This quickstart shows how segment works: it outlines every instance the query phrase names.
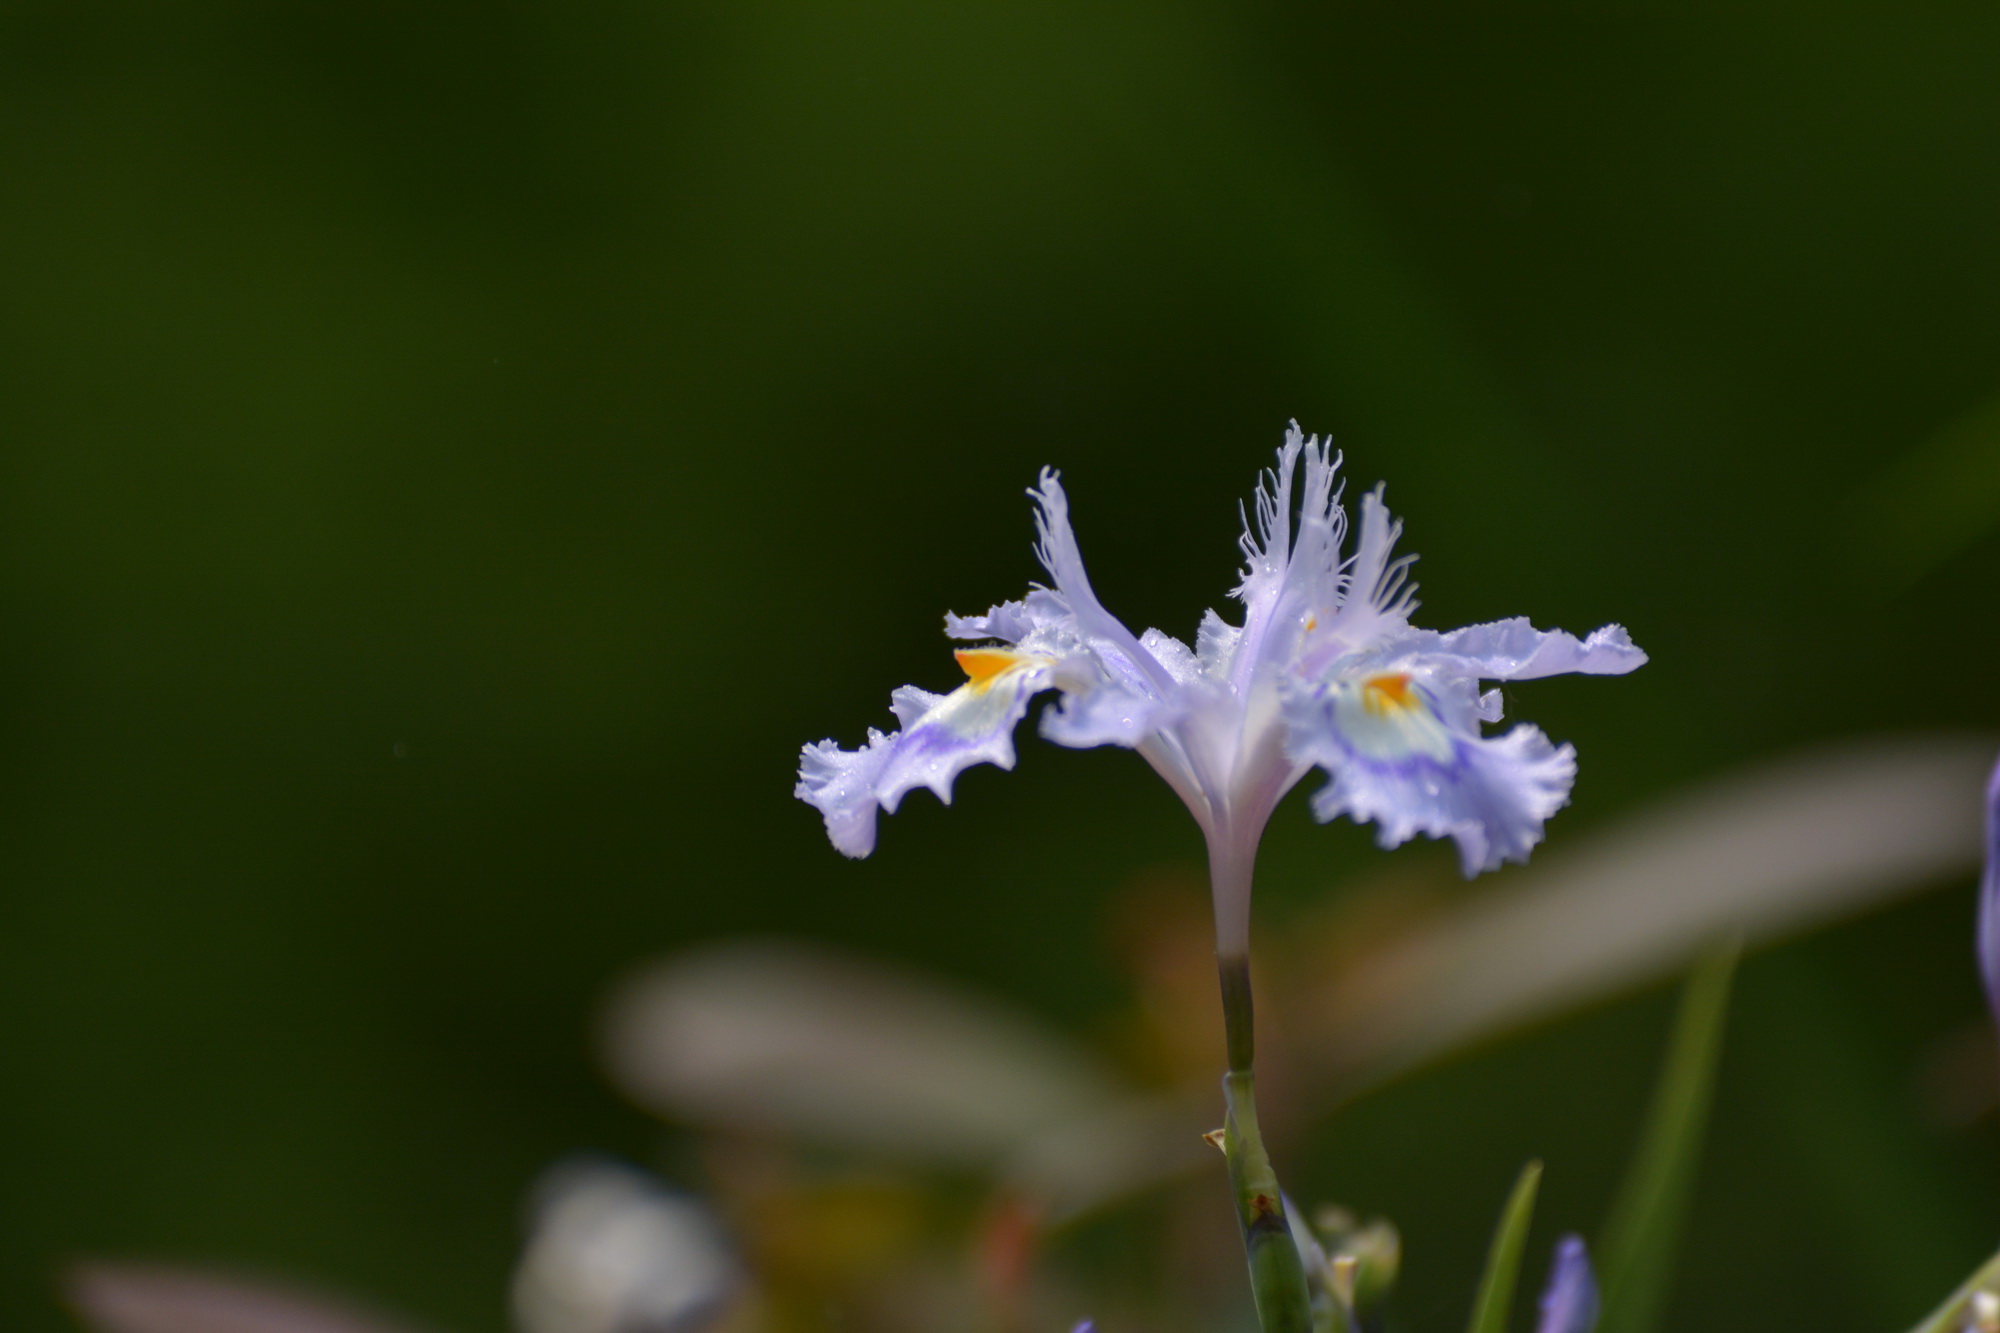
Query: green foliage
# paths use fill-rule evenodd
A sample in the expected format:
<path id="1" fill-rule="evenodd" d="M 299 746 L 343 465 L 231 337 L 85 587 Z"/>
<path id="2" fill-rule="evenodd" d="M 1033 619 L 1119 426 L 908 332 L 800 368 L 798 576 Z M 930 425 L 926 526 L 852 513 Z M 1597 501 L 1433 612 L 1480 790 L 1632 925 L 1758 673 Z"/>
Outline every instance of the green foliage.
<path id="1" fill-rule="evenodd" d="M 1922 6 L 1424 4 L 636 2 L 81 7 L 26 0 L 0 18 L 0 439 L 0 991 L 9 1090 L 1 1102 L 0 1327 L 61 1330 L 48 1275 L 71 1255 L 204 1256 L 360 1294 L 456 1333 L 497 1330 L 523 1189 L 553 1156 L 587 1145 L 650 1160 L 660 1130 L 604 1087 L 583 1042 L 605 981 L 655 954 L 721 935 L 804 935 L 920 963 L 1092 1032 L 1126 1000 L 1103 946 L 1106 906 L 1138 872 L 1201 861 L 1191 822 L 1129 753 L 1050 754 L 1024 729 L 1018 772 L 971 774 L 949 813 L 913 796 L 864 874 L 840 862 L 787 786 L 798 742 L 886 724 L 889 687 L 953 682 L 937 616 L 1017 594 L 1034 572 L 1022 489 L 1044 463 L 1067 469 L 1094 577 L 1136 621 L 1186 636 L 1227 587 L 1236 503 L 1292 413 L 1348 451 L 1352 496 L 1385 477 L 1421 562 L 1427 624 L 1520 613 L 1577 630 L 1620 618 L 1655 658 L 1627 683 L 1523 682 L 1536 721 L 1581 752 L 1584 777 L 1545 850 L 1683 780 L 1814 738 L 1912 725 L 2000 723 L 2000 631 L 1976 509 L 1906 597 L 1859 599 L 1848 553 L 1880 510 L 1842 502 L 1996 387 L 2000 26 L 1983 0 Z M 1627 1125 L 1598 1111 L 1650 1058 L 1628 1005 L 1383 1091 L 1335 1138 L 1286 1149 L 1404 1223 L 1416 1253 L 1473 1268 L 1487 1237 L 1456 1184 L 1560 1142 L 1565 1189 L 1615 1171 Z M 1821 1171 L 1748 1117 L 1722 1116 L 1735 1150 L 1698 1244 L 1757 1257 L 1684 1283 L 1708 1333 L 1865 1333 L 1849 1289 L 1880 1245 L 1784 1213 Z M 1928 1040 L 1978 1012 L 1958 902 L 1934 899 L 1842 978 L 1861 1010 L 1898 1015 L 1857 1066 L 1902 1103 Z M 1352 877 L 1420 865 L 1424 848 L 1381 857 L 1365 830 L 1314 827 L 1296 804 L 1273 821 L 1259 911 L 1269 928 Z M 1954 1254 L 2000 1235 L 1991 1133 L 1910 1131 L 1967 1185 Z"/>
<path id="2" fill-rule="evenodd" d="M 1506 1333 L 1542 1173 L 1542 1163 L 1536 1160 L 1525 1165 L 1504 1207 L 1490 1247 L 1474 1304 L 1467 1333 Z"/>
<path id="3" fill-rule="evenodd" d="M 1657 1087 L 1637 1151 L 1615 1204 L 1600 1253 L 1604 1296 L 1603 1333 L 1651 1333 L 1662 1312 L 1700 1158 L 1712 1100 L 1732 982 L 1741 948 L 1730 940 L 1713 948 L 1696 966 L 1686 983 Z"/>

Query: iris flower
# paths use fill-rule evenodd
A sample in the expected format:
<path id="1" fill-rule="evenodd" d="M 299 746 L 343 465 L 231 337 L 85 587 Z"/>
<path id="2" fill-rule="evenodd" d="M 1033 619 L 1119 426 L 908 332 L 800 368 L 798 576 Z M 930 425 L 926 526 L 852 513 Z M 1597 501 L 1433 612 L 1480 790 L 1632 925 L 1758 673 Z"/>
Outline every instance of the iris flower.
<path id="1" fill-rule="evenodd" d="M 1061 700 L 1040 717 L 1042 735 L 1067 747 L 1118 745 L 1138 751 L 1188 805 L 1208 843 L 1228 1065 L 1223 1081 L 1226 1122 L 1216 1136 L 1225 1154 L 1263 1333 L 1305 1333 L 1312 1325 L 1308 1280 L 1257 1120 L 1254 1092 L 1254 1024 L 1248 955 L 1251 882 L 1257 845 L 1277 802 L 1315 767 L 1329 778 L 1311 800 L 1315 816 L 1375 823 L 1384 848 L 1420 835 L 1454 839 L 1467 877 L 1527 856 L 1574 783 L 1575 753 L 1528 724 L 1488 737 L 1482 726 L 1501 720 L 1501 694 L 1480 684 L 1568 673 L 1625 674 L 1647 660 L 1620 625 L 1608 625 L 1581 639 L 1516 618 L 1444 632 L 1413 627 L 1414 591 L 1380 487 L 1364 496 L 1352 551 L 1336 476 L 1340 459 L 1293 425 L 1259 489 L 1240 544 L 1246 563 L 1234 595 L 1244 608 L 1240 625 L 1207 612 L 1192 647 L 1154 628 L 1137 635 L 1103 606 L 1090 585 L 1057 474 L 1045 469 L 1035 490 L 1038 558 L 1053 582 L 973 617 L 946 616 L 947 635 L 974 644 L 955 653 L 967 681 L 944 695 L 905 685 L 890 700 L 900 728 L 849 752 L 829 740 L 804 747 L 796 795 L 820 810 L 835 848 L 857 858 L 873 851 L 878 814 L 921 785 L 948 803 L 955 776 L 977 762 L 1013 767 L 1013 732 L 1037 694 L 1056 689 Z"/>
<path id="2" fill-rule="evenodd" d="M 1445 632 L 1416 628 L 1408 557 L 1393 554 L 1401 528 L 1384 506 L 1381 487 L 1361 497 L 1358 536 L 1350 553 L 1336 454 L 1294 426 L 1261 483 L 1240 544 L 1246 562 L 1233 595 L 1243 605 L 1240 625 L 1208 611 L 1192 647 L 1154 628 L 1137 635 L 1101 604 L 1088 579 L 1058 475 L 1045 469 L 1035 489 L 1038 558 L 1052 581 L 976 616 L 946 615 L 946 635 L 974 644 L 955 653 L 967 681 L 944 695 L 907 685 L 891 695 L 899 729 L 847 751 L 828 740 L 804 747 L 796 795 L 822 812 L 833 846 L 853 858 L 873 851 L 878 810 L 893 812 L 907 792 L 923 785 L 948 804 L 954 777 L 976 762 L 1013 767 L 1013 731 L 1037 694 L 1053 688 L 1061 700 L 1040 717 L 1043 737 L 1070 747 L 1121 745 L 1141 754 L 1184 801 L 1207 836 L 1220 956 L 1239 957 L 1247 950 L 1251 875 L 1257 843 L 1278 801 L 1315 767 L 1330 779 L 1311 799 L 1315 817 L 1373 822 L 1386 849 L 1418 835 L 1454 839 L 1467 877 L 1528 856 L 1549 817 L 1566 802 L 1575 774 L 1575 752 L 1525 723 L 1490 737 L 1481 728 L 1501 718 L 1501 695 L 1479 684 L 1571 673 L 1623 674 L 1647 660 L 1620 625 L 1607 625 L 1583 639 L 1514 618 Z"/>

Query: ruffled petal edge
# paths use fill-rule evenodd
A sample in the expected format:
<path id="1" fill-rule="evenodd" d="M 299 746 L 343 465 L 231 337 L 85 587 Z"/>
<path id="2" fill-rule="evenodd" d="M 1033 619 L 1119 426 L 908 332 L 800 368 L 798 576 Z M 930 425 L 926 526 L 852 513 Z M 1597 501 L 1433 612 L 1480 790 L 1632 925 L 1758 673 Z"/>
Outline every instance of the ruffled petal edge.
<path id="1" fill-rule="evenodd" d="M 998 670 L 967 666 L 974 679 L 943 696 L 908 685 L 895 692 L 891 703 L 902 727 L 888 735 L 872 728 L 864 747 L 845 751 L 830 739 L 803 746 L 794 796 L 821 811 L 830 841 L 844 856 L 866 858 L 875 847 L 877 810 L 894 813 L 904 795 L 922 785 L 949 805 L 956 776 L 979 762 L 1010 770 L 1016 759 L 1012 734 L 1035 694 L 1053 683 L 1049 659 L 991 649 L 990 653 L 1018 659 Z"/>

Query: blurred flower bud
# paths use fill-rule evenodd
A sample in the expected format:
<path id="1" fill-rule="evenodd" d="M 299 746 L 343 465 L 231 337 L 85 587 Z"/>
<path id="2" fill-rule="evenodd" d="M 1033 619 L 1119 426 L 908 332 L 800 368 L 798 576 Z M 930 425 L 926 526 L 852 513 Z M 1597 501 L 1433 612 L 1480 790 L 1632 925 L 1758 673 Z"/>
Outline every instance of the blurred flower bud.
<path id="1" fill-rule="evenodd" d="M 1550 1277 L 1540 1302 L 1541 1314 L 1536 1333 L 1593 1333 L 1600 1313 L 1600 1296 L 1584 1242 L 1577 1235 L 1566 1235 L 1559 1242 L 1552 1261 Z"/>
<path id="2" fill-rule="evenodd" d="M 1323 1204 L 1313 1214 L 1313 1225 L 1323 1243 L 1330 1246 L 1338 1244 L 1340 1239 L 1359 1228 L 1359 1220 L 1352 1212 L 1337 1205 Z"/>
<path id="3" fill-rule="evenodd" d="M 1352 1257 L 1355 1265 L 1352 1304 L 1358 1318 L 1370 1322 L 1386 1300 L 1399 1274 L 1401 1251 L 1400 1235 L 1394 1225 L 1385 1219 L 1377 1218 L 1350 1235 L 1339 1251 L 1341 1255 Z"/>
<path id="4" fill-rule="evenodd" d="M 513 1280 L 512 1301 L 518 1327 L 525 1333 L 697 1333 L 716 1325 L 742 1292 L 745 1275 L 705 1204 L 693 1196 L 677 1193 L 638 1169 L 605 1160 L 584 1159 L 561 1163 L 546 1173 L 536 1188 L 529 1239 Z"/>
<path id="5" fill-rule="evenodd" d="M 1396 1280 L 1400 1266 L 1401 1245 L 1399 1232 L 1389 1220 L 1376 1218 L 1363 1225 L 1351 1211 L 1330 1204 L 1315 1211 L 1313 1225 L 1325 1250 L 1331 1286 L 1363 1326 L 1374 1325 Z"/>

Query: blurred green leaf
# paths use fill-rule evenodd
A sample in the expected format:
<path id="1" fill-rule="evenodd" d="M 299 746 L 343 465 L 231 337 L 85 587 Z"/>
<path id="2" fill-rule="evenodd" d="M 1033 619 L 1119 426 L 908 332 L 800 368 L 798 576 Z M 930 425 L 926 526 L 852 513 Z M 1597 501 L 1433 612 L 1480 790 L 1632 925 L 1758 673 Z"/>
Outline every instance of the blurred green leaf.
<path id="1" fill-rule="evenodd" d="M 1518 1279 L 1527 1235 L 1542 1172 L 1542 1162 L 1533 1160 L 1524 1167 L 1508 1199 L 1491 1245 L 1469 1323 L 1469 1333 L 1505 1333 Z"/>
<path id="2" fill-rule="evenodd" d="M 1732 981 L 1740 953 L 1740 942 L 1732 938 L 1712 948 L 1696 966 L 1687 983 L 1670 1039 L 1666 1061 L 1637 1154 L 1614 1206 L 1603 1249 L 1605 1298 L 1603 1333 L 1648 1333 L 1658 1322 L 1704 1139 Z"/>

